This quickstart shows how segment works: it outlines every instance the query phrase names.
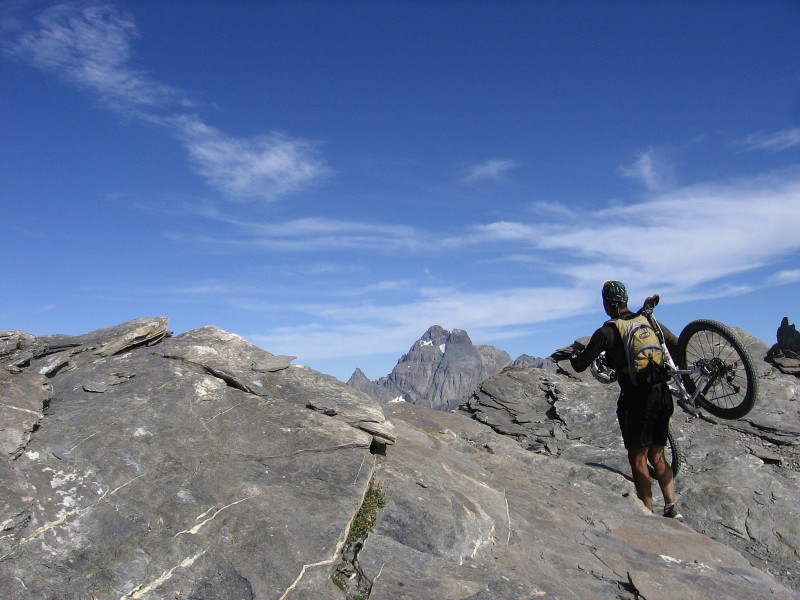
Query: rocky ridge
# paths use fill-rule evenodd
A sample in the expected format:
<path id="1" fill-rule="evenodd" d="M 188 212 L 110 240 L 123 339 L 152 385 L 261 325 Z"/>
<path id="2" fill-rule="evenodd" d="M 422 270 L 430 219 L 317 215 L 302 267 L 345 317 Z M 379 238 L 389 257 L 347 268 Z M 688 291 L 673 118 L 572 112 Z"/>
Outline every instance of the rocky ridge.
<path id="1" fill-rule="evenodd" d="M 482 383 L 460 412 L 437 411 L 407 403 L 382 405 L 376 398 L 248 343 L 239 336 L 211 327 L 171 336 L 164 318 L 147 318 L 80 336 L 35 337 L 21 332 L 0 332 L 0 409 L 3 415 L 0 490 L 0 597 L 11 600 L 35 598 L 224 599 L 518 600 L 539 597 L 616 599 L 701 598 L 797 598 L 797 529 L 797 381 L 762 364 L 765 402 L 743 420 L 706 439 L 701 430 L 718 425 L 695 419 L 683 433 L 689 457 L 687 474 L 679 480 L 686 525 L 648 514 L 633 496 L 612 418 L 613 390 L 573 374 L 512 366 Z M 378 489 L 386 500 L 368 537 L 348 543 L 348 532 L 369 489 Z"/>
<path id="2" fill-rule="evenodd" d="M 791 587 L 800 588 L 800 529 L 798 525 L 796 500 L 800 491 L 800 379 L 783 375 L 778 368 L 767 362 L 768 346 L 744 331 L 735 329 L 756 364 L 760 387 L 759 399 L 753 410 L 743 418 L 728 422 L 703 413 L 698 418 L 677 408 L 671 423 L 684 457 L 676 486 L 687 525 L 743 553 L 754 564 L 780 575 Z M 588 372 L 576 373 L 566 359 L 557 360 L 558 372 L 550 375 L 538 370 L 510 368 L 483 382 L 460 408 L 501 434 L 515 438 L 522 446 L 532 451 L 576 461 L 599 470 L 611 470 L 627 478 L 629 470 L 618 431 L 615 410 L 618 386 L 600 384 Z M 585 344 L 589 339 L 576 340 Z"/>

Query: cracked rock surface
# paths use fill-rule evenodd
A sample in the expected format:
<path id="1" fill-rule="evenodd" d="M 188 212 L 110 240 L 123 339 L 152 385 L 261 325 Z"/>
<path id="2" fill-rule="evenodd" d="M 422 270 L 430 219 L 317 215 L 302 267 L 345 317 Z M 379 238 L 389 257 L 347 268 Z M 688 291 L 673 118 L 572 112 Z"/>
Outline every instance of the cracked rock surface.
<path id="1" fill-rule="evenodd" d="M 429 411 L 421 407 L 400 404 L 392 407 L 399 442 L 378 461 L 376 480 L 386 487 L 388 502 L 357 558 L 361 569 L 372 582 L 370 599 L 458 598 L 472 600 L 548 598 L 652 599 L 747 598 L 797 598 L 796 594 L 763 571 L 756 569 L 740 552 L 678 522 L 647 513 L 631 493 L 631 485 L 622 475 L 576 460 L 528 451 L 512 437 L 495 435 L 476 420 L 464 419 L 464 415 Z"/>
<path id="2" fill-rule="evenodd" d="M 695 419 L 676 405 L 671 424 L 684 457 L 676 485 L 686 525 L 742 553 L 753 566 L 772 573 L 789 587 L 800 591 L 800 529 L 797 504 L 800 497 L 800 379 L 785 375 L 764 360 L 768 346 L 738 329 L 755 364 L 760 388 L 758 400 L 752 411 L 742 419 L 727 421 L 708 415 Z M 629 479 L 630 472 L 615 415 L 618 385 L 602 385 L 587 372 L 576 374 L 566 361 L 559 362 L 560 372 L 554 374 L 535 369 L 510 368 L 484 382 L 461 408 L 530 450 L 592 467 L 586 479 L 596 481 L 612 474 Z M 654 500 L 657 506 L 662 498 L 654 486 Z M 627 489 L 633 494 L 632 483 Z"/>
<path id="3" fill-rule="evenodd" d="M 683 524 L 647 514 L 633 496 L 613 417 L 614 389 L 568 375 L 531 368 L 511 368 L 485 382 L 471 398 L 468 412 L 443 412 L 403 403 L 387 405 L 336 380 L 253 346 L 237 335 L 210 326 L 172 337 L 165 318 L 145 318 L 80 336 L 35 337 L 19 332 L 0 332 L 0 410 L 3 414 L 0 495 L 0 599 L 17 600 L 40 598 L 345 600 L 367 593 L 372 600 L 520 600 L 532 598 L 654 599 L 663 598 L 799 598 L 785 569 L 796 568 L 796 448 L 791 442 L 797 415 L 794 392 L 764 364 L 764 385 L 774 397 L 745 421 L 724 426 L 700 420 L 680 424 L 687 455 L 686 475 L 678 480 L 688 522 Z M 372 532 L 344 553 L 346 536 L 372 480 L 386 496 Z M 359 585 L 335 585 L 335 572 L 361 579 Z"/>
<path id="4" fill-rule="evenodd" d="M 15 365 L 4 373 L 3 411 L 26 416 L 13 424 L 22 433 L 5 445 L 9 450 L 27 435 L 29 442 L 0 465 L 0 596 L 6 600 L 29 598 L 83 599 L 88 598 L 327 598 L 339 593 L 329 577 L 351 519 L 357 509 L 373 469 L 372 436 L 357 425 L 361 422 L 384 426 L 386 437 L 393 434 L 376 402 L 326 376 L 290 364 L 290 358 L 275 357 L 232 334 L 210 327 L 169 338 L 164 319 L 143 319 L 53 345 L 52 340 L 28 340 L 3 357 L 3 365 Z M 335 418 L 307 408 L 308 401 L 321 398 L 338 409 Z M 61 364 L 48 381 L 48 399 L 41 399 L 42 365 Z M 19 391 L 30 387 L 32 407 L 19 401 Z M 37 430 L 31 422 L 41 412 Z"/>

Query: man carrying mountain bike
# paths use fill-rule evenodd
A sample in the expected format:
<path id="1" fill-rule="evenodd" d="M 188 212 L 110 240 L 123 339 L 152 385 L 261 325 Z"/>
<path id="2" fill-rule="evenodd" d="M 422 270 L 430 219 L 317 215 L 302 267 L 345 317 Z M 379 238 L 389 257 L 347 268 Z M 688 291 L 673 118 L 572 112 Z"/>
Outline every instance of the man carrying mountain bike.
<path id="1" fill-rule="evenodd" d="M 624 283 L 617 281 L 606 281 L 602 288 L 603 308 L 611 319 L 595 331 L 585 349 L 576 348 L 570 359 L 571 366 L 578 372 L 585 371 L 603 351 L 608 365 L 616 371 L 620 390 L 617 408 L 617 416 L 638 496 L 648 509 L 653 510 L 652 485 L 648 460 L 660 487 L 665 501 L 664 516 L 683 520 L 677 508 L 672 469 L 665 459 L 664 452 L 668 436 L 669 421 L 673 411 L 673 403 L 666 376 L 658 363 L 662 342 L 670 353 L 677 354 L 677 337 L 662 325 L 655 331 L 647 331 L 647 319 L 627 309 L 628 296 Z M 630 331 L 638 326 L 640 321 L 643 325 L 640 336 L 645 337 L 656 335 L 660 338 L 639 352 L 649 364 L 637 365 L 631 359 Z"/>

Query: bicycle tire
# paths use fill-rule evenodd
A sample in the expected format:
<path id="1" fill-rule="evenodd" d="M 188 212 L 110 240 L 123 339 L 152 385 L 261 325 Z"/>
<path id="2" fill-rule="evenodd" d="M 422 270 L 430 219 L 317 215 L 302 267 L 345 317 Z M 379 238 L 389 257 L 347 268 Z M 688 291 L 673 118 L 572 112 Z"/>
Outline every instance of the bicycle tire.
<path id="1" fill-rule="evenodd" d="M 687 369 L 697 366 L 703 367 L 713 375 L 701 391 L 697 398 L 697 404 L 713 415 L 723 419 L 738 419 L 748 414 L 755 404 L 758 394 L 758 381 L 755 366 L 742 341 L 729 327 L 716 321 L 702 319 L 690 322 L 683 330 L 678 339 L 678 363 L 680 368 Z M 682 380 L 688 392 L 693 395 L 702 376 L 698 373 L 682 375 Z"/>
<path id="2" fill-rule="evenodd" d="M 671 427 L 669 425 L 668 432 L 668 443 L 671 456 L 671 461 L 670 465 L 673 473 L 673 478 L 676 478 L 683 465 L 683 454 Z"/>

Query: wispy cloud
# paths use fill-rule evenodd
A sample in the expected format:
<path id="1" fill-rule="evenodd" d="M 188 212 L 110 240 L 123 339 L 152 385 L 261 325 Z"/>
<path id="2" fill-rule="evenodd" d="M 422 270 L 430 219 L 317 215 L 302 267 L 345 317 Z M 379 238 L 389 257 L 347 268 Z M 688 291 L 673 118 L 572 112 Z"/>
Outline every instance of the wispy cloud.
<path id="1" fill-rule="evenodd" d="M 549 220 L 538 213 L 529 221 L 495 221 L 448 232 L 429 231 L 408 225 L 318 218 L 307 218 L 278 222 L 236 219 L 228 212 L 207 209 L 199 214 L 226 226 L 216 238 L 194 238 L 207 247 L 228 245 L 257 252 L 278 250 L 292 252 L 369 251 L 388 256 L 401 254 L 447 257 L 462 264 L 473 260 L 477 252 L 481 261 L 498 261 L 501 257 L 518 262 L 526 259 L 548 265 L 551 272 L 581 285 L 596 280 L 600 271 L 616 270 L 632 281 L 688 289 L 769 265 L 800 251 L 800 238 L 795 234 L 800 228 L 800 171 L 791 170 L 750 179 L 738 179 L 727 182 L 691 186 L 652 196 L 643 201 L 586 212 L 576 212 L 567 220 L 559 213 Z M 193 239 L 183 234 L 186 241 Z"/>
<path id="2" fill-rule="evenodd" d="M 131 41 L 140 35 L 131 14 L 112 6 L 79 6 L 61 3 L 44 11 L 36 19 L 37 27 L 21 34 L 14 42 L 5 44 L 10 53 L 26 60 L 39 69 L 55 73 L 70 83 L 97 95 L 106 105 L 124 110 L 131 110 L 137 107 L 154 107 L 181 100 L 176 89 L 153 80 L 143 73 L 133 70 L 129 65 Z"/>
<path id="3" fill-rule="evenodd" d="M 254 198 L 273 199 L 301 190 L 331 173 L 319 154 L 318 143 L 291 137 L 275 132 L 246 139 L 235 138 L 207 125 L 194 116 L 187 116 L 172 120 L 175 133 L 188 151 L 190 160 L 196 171 L 214 187 L 228 196 L 241 199 Z"/>
<path id="4" fill-rule="evenodd" d="M 749 180 L 737 180 L 722 184 L 696 185 L 656 196 L 643 202 L 593 212 L 568 224 L 495 223 L 476 227 L 484 245 L 492 235 L 497 242 L 525 244 L 533 251 L 559 251 L 559 263 L 573 270 L 577 264 L 587 266 L 589 272 L 597 272 L 596 266 L 608 264 L 626 265 L 634 279 L 689 288 L 764 266 L 800 250 L 800 238 L 796 235 L 800 222 L 800 177 L 796 171 Z"/>
<path id="5" fill-rule="evenodd" d="M 753 279 L 751 274 L 800 253 L 800 238 L 796 234 L 800 226 L 800 173 L 789 171 L 751 179 L 693 186 L 661 194 L 642 202 L 591 212 L 566 223 L 497 222 L 477 225 L 469 231 L 441 239 L 437 244 L 424 246 L 424 252 L 449 256 L 470 271 L 448 287 L 420 288 L 415 294 L 413 285 L 403 287 L 395 302 L 366 295 L 360 304 L 329 301 L 307 307 L 315 325 L 301 331 L 289 328 L 258 333 L 258 342 L 270 347 L 307 351 L 309 356 L 337 356 L 385 352 L 389 347 L 401 351 L 432 323 L 467 329 L 474 336 L 510 337 L 551 321 L 597 310 L 597 286 L 608 276 L 620 277 L 635 289 L 660 291 L 674 302 L 735 296 L 763 286 L 800 281 L 798 270 L 785 270 L 769 279 Z M 527 256 L 535 267 L 537 284 L 497 287 L 491 272 L 474 262 L 473 248 L 486 255 L 519 262 Z M 417 238 L 425 237 L 424 232 L 415 232 Z"/>
<path id="6" fill-rule="evenodd" d="M 771 133 L 761 133 L 753 134 L 742 140 L 735 143 L 735 146 L 739 147 L 745 150 L 758 150 L 781 151 L 794 147 L 800 146 L 800 127 L 794 127 Z"/>
<path id="7" fill-rule="evenodd" d="M 549 217 L 553 217 L 561 219 L 573 219 L 576 215 L 576 211 L 568 206 L 560 202 L 554 202 L 536 201 L 531 204 L 531 212 L 542 219 Z"/>
<path id="8" fill-rule="evenodd" d="M 796 283 L 800 282 L 800 269 L 796 269 L 792 270 L 784 270 L 780 271 L 769 278 L 769 283 L 777 285 L 782 285 Z"/>
<path id="9" fill-rule="evenodd" d="M 674 183 L 674 169 L 672 163 L 663 151 L 651 148 L 637 155 L 635 162 L 629 165 L 623 165 L 618 168 L 618 172 L 622 176 L 639 180 L 651 191 L 663 191 L 670 188 Z"/>
<path id="10" fill-rule="evenodd" d="M 596 294 L 590 297 L 575 288 L 538 287 L 470 293 L 454 289 L 423 290 L 422 297 L 415 301 L 388 306 L 343 304 L 307 307 L 314 315 L 324 314 L 327 321 L 299 327 L 282 327 L 263 333 L 251 335 L 250 339 L 266 348 L 309 351 L 302 356 L 319 358 L 378 353 L 407 348 L 410 340 L 414 340 L 432 324 L 440 324 L 448 328 L 459 327 L 466 328 L 476 339 L 490 335 L 499 335 L 508 328 L 515 328 L 519 334 L 519 323 L 540 323 L 569 314 L 588 310 Z"/>
<path id="11" fill-rule="evenodd" d="M 587 212 L 576 211 L 572 219 L 543 220 L 537 213 L 528 220 L 481 223 L 462 230 L 428 231 L 409 226 L 313 218 L 274 222 L 247 222 L 208 208 L 201 215 L 214 220 L 221 238 L 205 242 L 205 248 L 235 244 L 240 264 L 261 264 L 247 256 L 280 257 L 281 263 L 269 265 L 269 276 L 249 279 L 257 283 L 206 281 L 158 291 L 182 302 L 227 304 L 233 313 L 253 314 L 252 330 L 240 333 L 272 352 L 297 355 L 306 360 L 407 351 L 408 345 L 432 324 L 466 329 L 475 340 L 507 339 L 598 311 L 598 285 L 609 276 L 625 280 L 633 290 L 658 291 L 672 303 L 736 296 L 761 287 L 800 282 L 798 269 L 785 269 L 770 277 L 762 274 L 786 264 L 787 258 L 800 254 L 800 212 L 800 170 L 789 170 L 751 178 L 686 187 L 654 195 L 643 201 Z M 495 268 L 500 260 L 514 261 L 517 284 L 503 278 L 510 270 Z M 364 251 L 398 262 L 363 263 Z M 341 268 L 332 263 L 315 270 L 316 261 L 335 256 Z M 413 266 L 403 271 L 401 262 Z M 258 326 L 266 321 L 278 326 Z"/>
<path id="12" fill-rule="evenodd" d="M 362 252 L 369 251 L 387 254 L 402 252 L 416 252 L 422 247 L 431 246 L 432 242 L 423 243 L 424 236 L 411 226 L 311 217 L 278 222 L 236 219 L 227 213 L 207 208 L 195 214 L 227 226 L 227 230 L 214 237 L 206 236 L 193 236 L 184 232 L 171 234 L 173 238 L 195 243 L 208 248 L 236 248 L 241 250 L 297 252 L 328 252 L 333 250 Z"/>
<path id="13" fill-rule="evenodd" d="M 135 21 L 130 13 L 111 6 L 62 4 L 43 11 L 36 19 L 36 25 L 4 45 L 7 52 L 46 72 L 53 72 L 69 83 L 94 95 L 103 106 L 132 118 L 160 126 L 185 146 L 190 162 L 201 177 L 228 198 L 272 200 L 303 189 L 331 173 L 320 155 L 318 143 L 275 132 L 244 138 L 233 137 L 207 124 L 196 114 L 188 112 L 193 104 L 187 93 L 156 80 L 131 66 L 131 43 L 140 36 Z"/>
<path id="14" fill-rule="evenodd" d="M 500 179 L 508 172 L 519 166 L 517 161 L 509 159 L 492 159 L 471 166 L 467 168 L 461 180 L 465 183 L 472 183 L 484 180 L 495 180 Z"/>

